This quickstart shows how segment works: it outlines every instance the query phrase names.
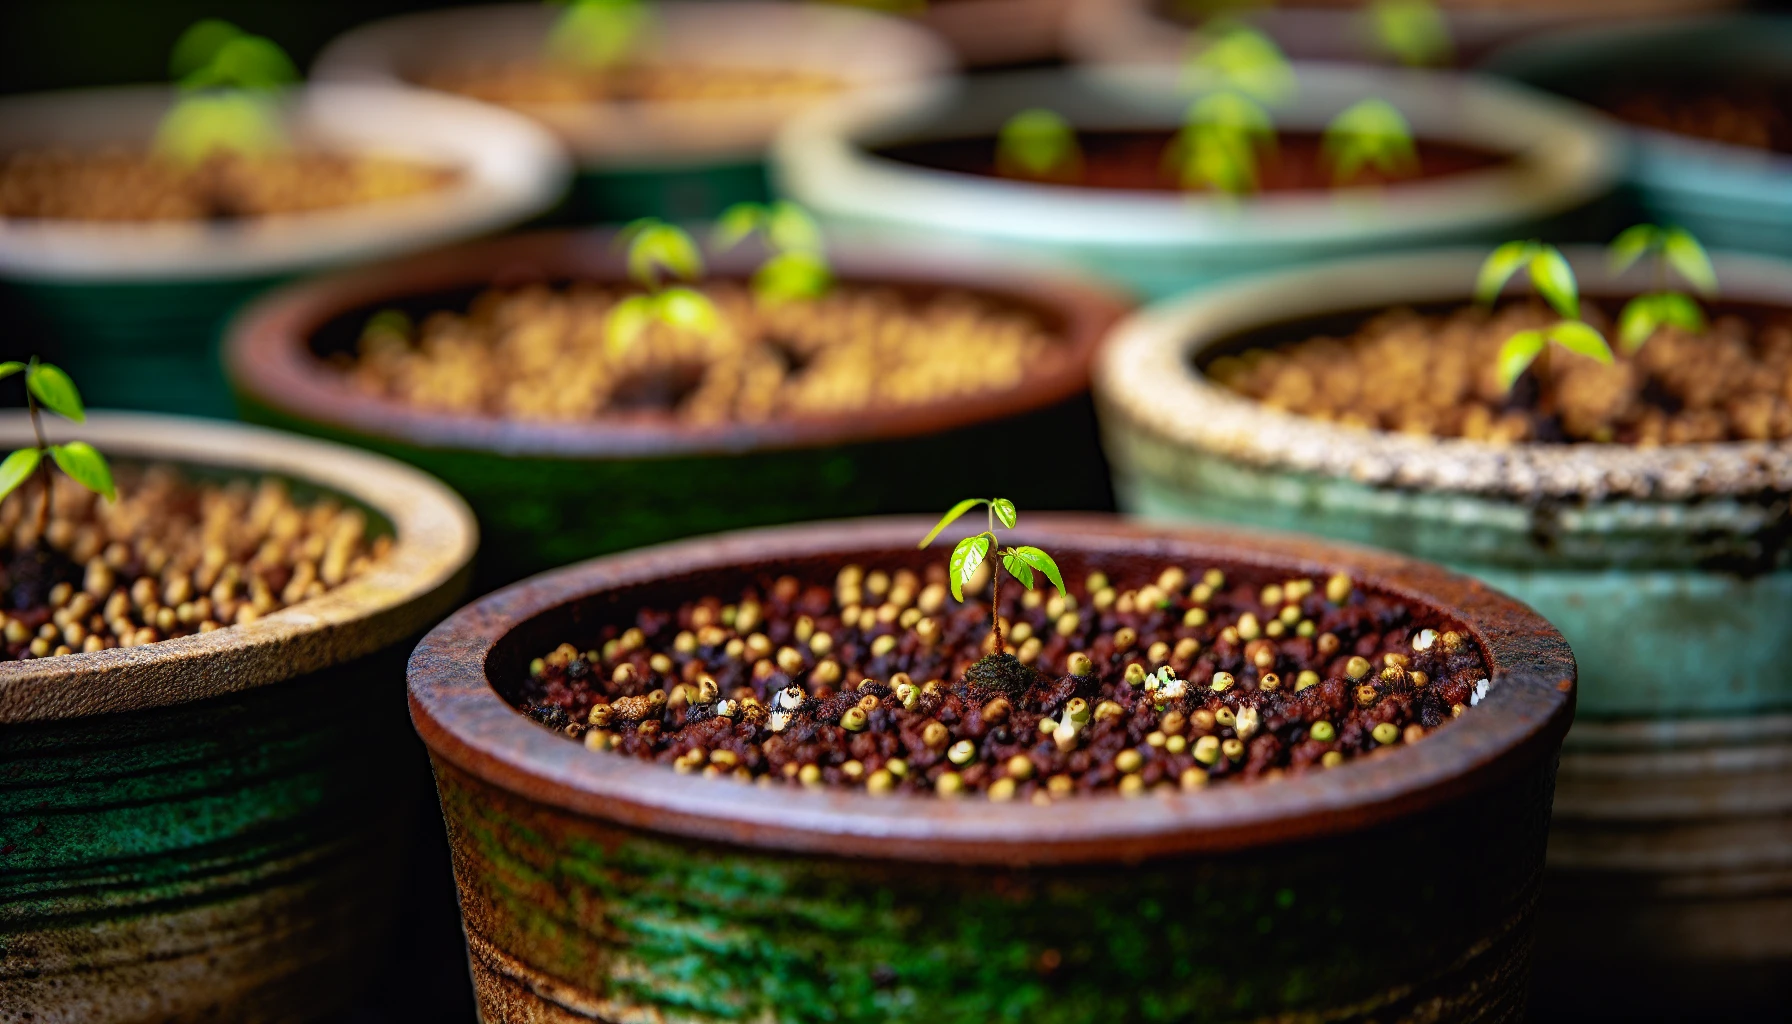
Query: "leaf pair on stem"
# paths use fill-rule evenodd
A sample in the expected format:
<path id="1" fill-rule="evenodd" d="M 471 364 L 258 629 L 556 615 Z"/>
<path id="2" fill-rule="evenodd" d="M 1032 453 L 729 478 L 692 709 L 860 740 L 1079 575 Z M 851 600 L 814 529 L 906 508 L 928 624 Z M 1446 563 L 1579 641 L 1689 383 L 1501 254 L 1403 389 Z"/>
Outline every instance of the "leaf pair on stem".
<path id="1" fill-rule="evenodd" d="M 551 60 L 579 70 L 602 70 L 625 62 L 634 55 L 653 26 L 652 11 L 640 0 L 559 0 L 567 8 L 556 21 L 548 36 L 548 54 Z"/>
<path id="2" fill-rule="evenodd" d="M 605 325 L 605 346 L 613 355 L 629 349 L 653 322 L 707 336 L 717 336 L 727 329 L 721 316 L 711 300 L 699 290 L 681 285 L 660 287 L 664 277 L 696 282 L 704 274 L 704 263 L 698 247 L 685 231 L 651 216 L 637 220 L 624 227 L 617 239 L 628 247 L 627 268 L 629 277 L 645 289 L 644 293 L 627 296 L 612 309 Z"/>
<path id="3" fill-rule="evenodd" d="M 954 548 L 948 562 L 948 582 L 953 597 L 962 602 L 964 586 L 971 580 L 992 552 L 999 556 L 999 565 L 992 574 L 992 628 L 996 632 L 997 652 L 1001 650 L 1000 622 L 998 612 L 1000 600 L 1000 575 L 1003 568 L 1029 590 L 1035 586 L 1035 573 L 1043 574 L 1061 594 L 1067 594 L 1061 573 L 1051 556 L 1041 549 L 1033 546 L 1000 547 L 995 530 L 998 525 L 1011 530 L 1017 525 L 1017 510 L 1010 500 L 1002 498 L 969 498 L 961 501 L 948 511 L 919 543 L 918 547 L 924 549 L 952 522 L 979 506 L 987 506 L 989 524 L 987 530 L 962 538 Z"/>
<path id="4" fill-rule="evenodd" d="M 37 534 L 42 539 L 50 516 L 51 491 L 48 466 L 52 462 L 77 483 L 109 500 L 116 500 L 116 489 L 107 459 L 85 441 L 50 444 L 44 436 L 39 413 L 40 407 L 78 423 L 86 421 L 84 406 L 72 379 L 58 367 L 40 362 L 34 357 L 29 363 L 11 361 L 0 363 L 0 380 L 22 372 L 26 375 L 27 402 L 38 445 L 13 451 L 0 464 L 0 499 L 14 491 L 36 472 L 42 477 L 44 499 L 38 511 Z"/>
<path id="5" fill-rule="evenodd" d="M 1581 320 L 1577 280 L 1565 257 L 1554 247 L 1534 240 L 1508 242 L 1498 247 L 1481 265 L 1475 288 L 1476 301 L 1490 307 L 1509 280 L 1522 269 L 1527 271 L 1538 294 L 1563 318 L 1549 328 L 1518 331 L 1505 341 L 1497 355 L 1497 370 L 1501 386 L 1508 392 L 1552 342 L 1573 353 L 1610 365 L 1614 357 L 1602 333 Z"/>
<path id="6" fill-rule="evenodd" d="M 267 38 L 248 34 L 229 22 L 212 18 L 193 23 L 178 39 L 170 57 L 170 72 L 184 94 L 158 126 L 155 142 L 156 151 L 181 163 L 196 164 L 217 151 L 257 154 L 282 149 L 287 143 L 275 97 L 280 90 L 298 81 L 298 69 L 279 46 Z"/>
<path id="7" fill-rule="evenodd" d="M 1650 224 L 1637 224 L 1625 230 L 1613 242 L 1608 251 L 1614 273 L 1621 273 L 1651 253 L 1657 257 L 1657 290 L 1632 298 L 1620 313 L 1618 329 L 1620 344 L 1625 353 L 1635 353 L 1665 324 L 1696 332 L 1705 329 L 1705 317 L 1696 300 L 1684 293 L 1665 288 L 1669 269 L 1677 273 L 1700 293 L 1708 296 L 1716 293 L 1718 287 L 1714 268 L 1705 249 L 1691 233 L 1679 227 L 1665 228 Z"/>
<path id="8" fill-rule="evenodd" d="M 761 302 L 771 305 L 817 298 L 832 288 L 832 271 L 825 254 L 822 233 L 811 215 L 797 203 L 781 200 L 768 205 L 746 202 L 734 204 L 724 211 L 716 223 L 713 242 L 718 250 L 727 251 L 757 232 L 762 235 L 773 254 L 756 271 L 752 279 L 753 292 Z"/>

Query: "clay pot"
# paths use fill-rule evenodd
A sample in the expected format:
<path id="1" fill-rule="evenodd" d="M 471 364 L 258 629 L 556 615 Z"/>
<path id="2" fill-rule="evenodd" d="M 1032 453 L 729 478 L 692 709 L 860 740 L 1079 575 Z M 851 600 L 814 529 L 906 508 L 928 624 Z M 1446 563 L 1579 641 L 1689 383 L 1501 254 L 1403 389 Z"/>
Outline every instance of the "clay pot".
<path id="1" fill-rule="evenodd" d="M 557 1020 L 1034 1021 L 1261 1019 L 1516 1020 L 1520 1014 L 1557 746 L 1573 712 L 1575 667 L 1566 643 L 1534 613 L 1477 583 L 1407 559 L 1296 539 L 1146 528 L 1104 517 L 1024 516 L 1026 539 L 1053 552 L 1069 575 L 1189 566 L 1268 566 L 1287 573 L 1349 572 L 1354 580 L 1455 617 L 1483 649 L 1494 681 L 1488 698 L 1452 726 L 1390 754 L 1281 780 L 1130 800 L 1107 794 L 1044 806 L 734 784 L 588 750 L 518 714 L 497 692 L 541 651 L 638 606 L 733 590 L 766 572 L 829 580 L 846 563 L 917 569 L 946 555 L 913 547 L 931 519 L 896 518 L 747 532 L 595 560 L 509 587 L 461 610 L 425 638 L 410 663 L 413 720 L 431 751 L 448 826 L 481 1011 L 486 1022 Z"/>
<path id="2" fill-rule="evenodd" d="M 841 250 L 832 254 L 840 279 L 926 289 L 956 288 L 1010 299 L 1033 308 L 1061 331 L 1074 357 L 1059 370 L 1034 372 L 1016 387 L 973 401 L 865 411 L 850 416 L 701 427 L 678 423 L 529 423 L 422 411 L 360 395 L 317 357 L 319 352 L 352 345 L 368 314 L 394 304 L 418 313 L 456 303 L 494 282 L 624 280 L 623 255 L 606 235 L 545 232 L 493 241 L 291 288 L 261 301 L 236 322 L 227 345 L 227 370 L 250 418 L 383 451 L 429 470 L 465 495 L 479 516 L 485 543 L 480 575 L 495 584 L 588 556 L 694 534 L 808 518 L 947 507 L 965 493 L 995 488 L 1028 508 L 1106 508 L 1112 506 L 1086 393 L 1087 364 L 1097 340 L 1124 312 L 1123 302 L 1106 290 L 1054 273 L 1037 274 L 937 251 Z M 710 259 L 712 277 L 744 277 L 761 257 L 743 250 Z"/>
<path id="3" fill-rule="evenodd" d="M 238 223 L 9 220 L 0 234 L 0 293 L 28 327 L 44 334 L 41 352 L 76 377 L 91 405 L 228 417 L 234 412 L 216 360 L 216 336 L 230 313 L 254 294 L 296 275 L 427 248 L 519 222 L 553 203 L 565 183 L 565 162 L 554 139 L 521 117 L 470 102 L 413 91 L 316 85 L 293 93 L 285 110 L 287 131 L 296 144 L 395 152 L 460 170 L 461 178 L 447 188 L 402 199 L 260 218 Z M 13 97 L 0 101 L 0 149 L 146 147 L 177 93 L 169 87 L 125 87 Z"/>
<path id="4" fill-rule="evenodd" d="M 1653 1015 L 1661 989 L 1634 987 L 1640 963 L 1658 980 L 1683 979 L 1687 1013 L 1707 1011 L 1730 992 L 1754 992 L 1735 973 L 1769 974 L 1792 962 L 1785 852 L 1792 847 L 1792 738 L 1784 711 L 1791 706 L 1792 553 L 1786 547 L 1786 503 L 1792 492 L 1792 449 L 1783 442 L 1741 442 L 1643 449 L 1619 445 L 1491 444 L 1357 430 L 1270 410 L 1211 382 L 1192 367 L 1257 337 L 1306 335 L 1305 321 L 1330 334 L 1388 305 L 1467 304 L 1484 251 L 1438 250 L 1349 261 L 1243 281 L 1145 311 L 1111 336 L 1096 369 L 1097 402 L 1121 506 L 1130 512 L 1174 519 L 1250 523 L 1373 544 L 1444 563 L 1520 597 L 1563 630 L 1583 666 L 1579 721 L 1565 744 L 1550 851 L 1552 901 L 1544 904 L 1539 983 L 1552 991 Z M 1792 267 L 1780 260 L 1715 255 L 1724 300 L 1783 308 L 1792 303 Z M 1649 288 L 1644 269 L 1615 280 L 1599 250 L 1568 250 L 1584 295 L 1621 298 Z M 1738 983 L 1719 995 L 1696 980 L 1717 969 Z"/>
<path id="5" fill-rule="evenodd" d="M 392 925 L 411 801 L 398 755 L 410 753 L 394 690 L 405 643 L 451 608 L 464 591 L 476 538 L 466 506 L 433 479 L 387 459 L 260 429 L 155 416 L 98 413 L 81 426 L 52 425 L 51 436 L 87 439 L 116 460 L 166 461 L 207 473 L 275 474 L 363 505 L 397 540 L 378 568 L 324 595 L 247 624 L 141 647 L 0 664 L 0 1020 L 37 1022 L 302 1021 L 341 1011 L 379 968 Z M 23 412 L 0 419 L 0 444 L 13 448 L 32 435 Z"/>

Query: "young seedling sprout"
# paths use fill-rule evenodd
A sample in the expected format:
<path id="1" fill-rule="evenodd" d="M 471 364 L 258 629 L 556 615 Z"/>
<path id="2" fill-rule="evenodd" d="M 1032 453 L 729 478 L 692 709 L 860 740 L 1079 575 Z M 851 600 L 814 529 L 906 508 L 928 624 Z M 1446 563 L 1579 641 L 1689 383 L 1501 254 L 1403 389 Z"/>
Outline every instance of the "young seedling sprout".
<path id="1" fill-rule="evenodd" d="M 1001 128 L 997 140 L 996 164 L 998 173 L 1006 177 L 1051 181 L 1075 181 L 1081 179 L 1083 161 L 1075 130 L 1066 119 L 1049 109 L 1031 108 L 1013 115 Z"/>
<path id="2" fill-rule="evenodd" d="M 77 483 L 111 501 L 116 500 L 116 489 L 107 459 L 85 441 L 50 444 L 44 434 L 40 412 L 45 409 L 77 423 L 85 422 L 85 408 L 73 381 L 62 369 L 33 358 L 27 363 L 12 361 L 0 363 L 0 380 L 24 372 L 27 402 L 37 445 L 12 451 L 0 464 L 0 498 L 10 495 L 35 473 L 40 476 L 42 498 L 35 516 L 37 543 L 42 549 L 52 510 L 53 492 L 50 469 L 51 462 Z"/>
<path id="3" fill-rule="evenodd" d="M 1184 188 L 1211 188 L 1232 196 L 1254 192 L 1259 185 L 1258 152 L 1275 148 L 1274 122 L 1265 105 L 1287 99 L 1295 90 L 1294 73 L 1276 44 L 1263 34 L 1226 18 L 1217 18 L 1195 34 L 1190 59 L 1184 64 L 1184 81 L 1204 94 L 1190 104 L 1182 127 L 1165 152 L 1164 160 Z"/>
<path id="4" fill-rule="evenodd" d="M 782 200 L 770 204 L 738 203 L 725 210 L 717 222 L 713 242 L 718 250 L 727 251 L 756 232 L 762 235 L 772 254 L 756 271 L 752 279 L 753 292 L 761 302 L 771 305 L 792 301 L 818 298 L 832 288 L 833 276 L 827 259 L 820 229 L 808 212 L 796 203 Z"/>
<path id="5" fill-rule="evenodd" d="M 1005 651 L 1000 619 L 1001 573 L 1004 568 L 1026 588 L 1033 589 L 1036 572 L 1044 575 L 1063 595 L 1068 596 L 1061 574 L 1053 559 L 1043 550 L 1034 546 L 1002 547 L 995 532 L 998 525 L 1011 530 L 1017 525 L 1017 511 L 1012 501 L 1002 498 L 984 499 L 970 498 L 960 501 L 942 517 L 917 546 L 923 550 L 952 522 L 980 505 L 987 507 L 988 529 L 959 540 L 948 561 L 948 584 L 955 599 L 964 601 L 963 588 L 971 580 L 992 552 L 1000 557 L 991 567 L 993 652 L 967 672 L 967 680 L 975 677 L 979 683 L 1017 694 L 1025 690 L 1028 670 Z"/>
<path id="6" fill-rule="evenodd" d="M 1547 346 L 1552 342 L 1573 353 L 1610 365 L 1614 359 L 1604 336 L 1580 319 L 1578 288 L 1571 266 L 1556 248 L 1534 240 L 1508 242 L 1499 247 L 1482 263 L 1475 288 L 1476 301 L 1485 306 L 1491 306 L 1509 279 L 1521 269 L 1527 269 L 1538 294 L 1563 318 L 1549 328 L 1521 330 L 1507 339 L 1496 356 L 1500 385 L 1509 392 L 1526 370 L 1541 357 L 1547 366 Z"/>
<path id="7" fill-rule="evenodd" d="M 698 290 L 682 285 L 661 287 L 663 276 L 694 283 L 705 272 L 699 249 L 686 232 L 656 218 L 643 218 L 624 227 L 618 239 L 628 246 L 627 266 L 629 277 L 644 289 L 643 293 L 632 295 L 620 301 L 612 310 L 605 325 L 606 345 L 613 353 L 626 350 L 656 321 L 672 328 L 714 337 L 725 330 L 722 318 L 710 299 Z"/>
<path id="8" fill-rule="evenodd" d="M 1190 53 L 1183 66 L 1184 85 L 1198 92 L 1236 91 L 1264 103 L 1279 103 L 1294 95 L 1297 85 L 1295 73 L 1280 48 L 1266 35 L 1231 18 L 1219 17 L 1211 20 L 1191 36 Z"/>
<path id="9" fill-rule="evenodd" d="M 278 150 L 287 144 L 276 100 L 280 91 L 299 79 L 295 66 L 278 45 L 263 37 L 251 35 L 220 19 L 205 19 L 189 27 L 176 42 L 170 61 L 170 72 L 183 94 L 158 127 L 154 148 L 165 156 L 183 163 L 196 164 L 217 151 L 257 154 Z"/>
<path id="10" fill-rule="evenodd" d="M 548 56 L 554 62 L 579 71 L 600 71 L 625 62 L 637 52 L 652 26 L 652 14 L 648 6 L 640 0 L 549 0 L 550 4 L 566 8 L 555 23 L 548 37 Z"/>
<path id="11" fill-rule="evenodd" d="M 1705 328 L 1704 313 L 1694 297 L 1668 288 L 1669 271 L 1676 272 L 1698 292 L 1709 297 L 1718 291 L 1715 271 L 1704 248 L 1692 234 L 1679 227 L 1665 228 L 1650 224 L 1639 224 L 1626 229 L 1611 243 L 1609 254 L 1614 273 L 1621 273 L 1645 256 L 1655 255 L 1655 291 L 1632 298 L 1620 313 L 1618 331 L 1621 349 L 1628 354 L 1638 351 L 1664 323 L 1697 333 Z"/>
<path id="12" fill-rule="evenodd" d="M 1383 100 L 1370 98 L 1355 103 L 1338 114 L 1327 126 L 1322 143 L 1322 154 L 1332 169 L 1334 181 L 1340 185 L 1351 181 L 1367 166 L 1385 178 L 1409 175 L 1417 171 L 1419 163 L 1409 123 L 1397 108 Z"/>
<path id="13" fill-rule="evenodd" d="M 1375 0 L 1365 11 L 1369 33 L 1379 49 L 1403 64 L 1416 67 L 1446 65 L 1453 59 L 1454 51 L 1450 30 L 1444 16 L 1430 0 Z"/>

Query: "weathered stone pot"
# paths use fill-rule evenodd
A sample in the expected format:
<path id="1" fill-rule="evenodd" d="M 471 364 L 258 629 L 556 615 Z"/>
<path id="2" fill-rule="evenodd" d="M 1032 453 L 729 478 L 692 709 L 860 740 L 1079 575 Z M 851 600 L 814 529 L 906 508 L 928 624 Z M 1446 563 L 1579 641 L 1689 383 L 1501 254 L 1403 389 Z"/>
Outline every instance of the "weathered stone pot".
<path id="1" fill-rule="evenodd" d="M 1393 754 L 1280 781 L 1129 800 L 1105 794 L 1047 806 L 742 785 L 588 750 L 518 714 L 498 693 L 543 647 L 649 602 L 676 601 L 773 572 L 828 579 L 846 562 L 918 568 L 945 555 L 913 548 L 932 519 L 896 518 L 747 532 L 595 560 L 514 585 L 460 611 L 423 640 L 409 667 L 413 718 L 434 759 L 484 1021 L 617 1020 L 939 1021 L 1518 1020 L 1558 744 L 1573 712 L 1574 661 L 1564 641 L 1534 613 L 1473 581 L 1403 558 L 1289 538 L 1146 528 L 1103 517 L 1025 516 L 1022 529 L 1074 574 L 1165 565 L 1273 566 L 1303 573 L 1338 571 L 1458 619 L 1482 647 L 1494 674 L 1490 696 L 1457 723 Z"/>
<path id="2" fill-rule="evenodd" d="M 564 160 L 553 138 L 516 114 L 413 90 L 318 85 L 297 91 L 287 104 L 287 131 L 296 144 L 396 154 L 459 170 L 460 180 L 439 191 L 387 201 L 233 222 L 99 222 L 10 219 L 0 231 L 0 294 L 37 342 L 12 355 L 38 351 L 72 372 L 92 405 L 228 417 L 233 409 L 217 361 L 218 333 L 231 312 L 252 295 L 296 274 L 419 250 L 515 223 L 550 205 L 565 182 Z M 176 93 L 167 87 L 126 87 L 14 97 L 0 101 L 0 152 L 35 147 L 93 148 L 148 145 Z"/>
<path id="3" fill-rule="evenodd" d="M 476 537 L 472 518 L 457 497 L 421 473 L 376 456 L 254 428 L 152 416 L 98 413 L 80 427 L 51 433 L 88 439 L 117 461 L 167 461 L 208 474 L 273 474 L 361 505 L 397 542 L 376 569 L 326 594 L 248 624 L 136 648 L 0 664 L 0 1020 L 25 1022 L 302 1021 L 340 1012 L 380 965 L 393 918 L 409 804 L 394 756 L 408 752 L 396 690 L 403 644 L 448 611 L 464 591 Z M 0 418 L 0 444 L 22 444 L 32 433 L 23 413 Z"/>
<path id="4" fill-rule="evenodd" d="M 1545 904 L 1540 984 L 1621 998 L 1655 994 L 1632 984 L 1643 963 L 1655 978 L 1725 968 L 1774 970 L 1792 962 L 1792 771 L 1792 633 L 1792 556 L 1787 547 L 1792 445 L 1749 442 L 1643 449 L 1612 445 L 1493 445 L 1358 431 L 1272 411 L 1207 381 L 1195 368 L 1213 355 L 1258 340 L 1327 331 L 1390 305 L 1468 302 L 1482 251 L 1441 250 L 1337 263 L 1244 281 L 1146 311 L 1113 334 L 1097 363 L 1096 400 L 1122 509 L 1151 516 L 1252 523 L 1365 542 L 1442 562 L 1519 596 L 1564 631 L 1583 666 L 1580 719 L 1564 750 L 1550 853 L 1552 884 L 1563 898 Z M 1716 259 L 1725 301 L 1785 306 L 1792 301 L 1792 267 L 1777 261 L 1722 254 Z M 1571 252 L 1584 295 L 1630 295 L 1645 278 L 1613 281 L 1600 252 Z"/>
<path id="5" fill-rule="evenodd" d="M 1451 240 L 1500 239 L 1589 203 L 1607 191 L 1619 167 L 1612 133 L 1595 120 L 1546 97 L 1470 76 L 1303 63 L 1298 96 L 1273 110 L 1279 129 L 1319 132 L 1339 111 L 1362 98 L 1379 96 L 1401 108 L 1420 139 L 1460 144 L 1510 157 L 1482 168 L 1392 186 L 1270 193 L 1238 201 L 1225 196 L 1031 183 L 942 170 L 900 161 L 877 151 L 892 144 L 993 136 L 1011 116 L 1026 108 L 1048 107 L 1082 130 L 1173 130 L 1180 126 L 1190 99 L 1175 67 L 1145 67 L 1095 72 L 1035 71 L 976 77 L 955 94 L 922 101 L 832 108 L 807 115 L 782 132 L 773 155 L 779 188 L 830 222 L 1074 262 L 1152 297 L 1253 270 L 1311 261 L 1330 255 Z"/>
<path id="6" fill-rule="evenodd" d="M 292 288 L 261 301 L 238 321 L 227 344 L 227 368 L 249 418 L 370 447 L 414 463 L 449 482 L 474 505 L 485 537 L 480 575 L 493 584 L 597 554 L 716 530 L 812 518 L 945 507 L 971 491 L 998 487 L 1036 508 L 1109 508 L 1112 500 L 1086 391 L 1088 361 L 1099 338 L 1126 308 L 1113 294 L 1076 278 L 1034 273 L 935 251 L 840 250 L 833 255 L 841 279 L 920 289 L 957 288 L 1017 300 L 1060 329 L 1073 358 L 1057 370 L 1035 370 L 1014 387 L 971 402 L 942 402 L 831 418 L 698 427 L 680 423 L 533 423 L 435 413 L 363 397 L 318 356 L 353 344 L 368 314 L 394 304 L 418 313 L 464 300 L 492 282 L 623 280 L 623 255 L 606 235 L 545 232 L 489 242 Z M 743 250 L 710 260 L 714 276 L 745 276 L 759 257 Z M 973 458 L 972 452 L 1001 453 L 1000 460 Z"/>
<path id="7" fill-rule="evenodd" d="M 712 218 L 733 202 L 769 199 L 763 156 L 773 132 L 792 115 L 819 103 L 921 88 L 952 68 L 952 58 L 937 38 L 902 20 L 856 10 L 777 2 L 713 3 L 665 0 L 652 4 L 657 27 L 647 44 L 653 57 L 692 66 L 755 67 L 833 75 L 843 86 L 833 95 L 714 98 L 699 100 L 536 103 L 514 107 L 555 132 L 573 153 L 579 168 L 570 197 L 556 218 L 571 223 L 618 222 L 649 215 L 678 220 Z M 319 56 L 312 71 L 318 80 L 392 84 L 414 83 L 431 72 L 484 63 L 533 60 L 544 52 L 550 30 L 563 9 L 554 5 L 511 3 L 404 15 L 360 26 L 333 42 Z"/>

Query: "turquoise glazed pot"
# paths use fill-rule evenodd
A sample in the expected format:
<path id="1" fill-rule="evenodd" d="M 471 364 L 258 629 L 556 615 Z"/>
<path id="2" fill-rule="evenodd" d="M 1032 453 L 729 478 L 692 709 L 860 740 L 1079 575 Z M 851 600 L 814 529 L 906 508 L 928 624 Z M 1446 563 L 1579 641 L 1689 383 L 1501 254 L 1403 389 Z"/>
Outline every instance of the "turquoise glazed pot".
<path id="1" fill-rule="evenodd" d="M 1409 247 L 1442 240 L 1499 240 L 1577 211 L 1606 193 L 1619 170 L 1615 136 L 1596 120 L 1539 94 L 1468 76 L 1341 65 L 1296 64 L 1300 87 L 1295 98 L 1271 108 L 1279 131 L 1319 132 L 1343 108 L 1370 96 L 1390 101 L 1404 113 L 1420 140 L 1453 143 L 1505 158 L 1484 167 L 1379 188 L 1291 189 L 1239 200 L 1207 193 L 1035 183 L 925 166 L 884 154 L 884 147 L 956 140 L 975 144 L 988 162 L 999 127 L 1024 108 L 1048 107 L 1082 131 L 1176 131 L 1191 98 L 1174 66 L 1074 71 L 1036 71 L 977 77 L 955 93 L 912 102 L 832 108 L 805 116 L 780 135 L 772 162 L 779 191 L 813 209 L 826 223 L 1070 263 L 1113 279 L 1144 296 L 1160 297 L 1240 273 L 1307 262 L 1338 254 Z"/>
<path id="2" fill-rule="evenodd" d="M 1251 523 L 1364 542 L 1443 562 L 1517 595 L 1558 626 L 1574 645 L 1581 667 L 1580 721 L 1567 739 L 1550 850 L 1551 883 L 1563 897 L 1546 905 L 1540 984 L 1627 1001 L 1639 961 L 1664 978 L 1694 979 L 1701 970 L 1779 970 L 1792 961 L 1792 933 L 1781 927 L 1792 896 L 1784 871 L 1792 841 L 1792 634 L 1792 556 L 1785 544 L 1792 447 L 1783 442 L 1743 442 L 1648 449 L 1591 444 L 1507 446 L 1360 431 L 1273 411 L 1210 383 L 1195 367 L 1258 340 L 1334 333 L 1386 306 L 1467 303 L 1483 251 L 1439 250 L 1352 261 L 1253 279 L 1146 311 L 1112 335 L 1097 364 L 1096 399 L 1122 509 L 1154 517 Z M 1776 261 L 1720 254 L 1717 263 L 1726 301 L 1784 308 L 1792 302 L 1792 267 Z M 1630 295 L 1646 282 L 1613 280 L 1597 251 L 1571 253 L 1585 295 Z"/>
<path id="3" fill-rule="evenodd" d="M 1629 81 L 1646 88 L 1681 82 L 1704 83 L 1721 95 L 1729 82 L 1752 83 L 1782 91 L 1792 88 L 1792 18 L 1729 17 L 1583 29 L 1513 46 L 1494 55 L 1486 65 L 1489 70 L 1565 96 L 1589 102 Z M 1635 126 L 1627 192 L 1649 220 L 1685 226 L 1710 246 L 1792 255 L 1792 155 L 1706 140 Z"/>
<path id="4" fill-rule="evenodd" d="M 566 177 L 563 157 L 549 135 L 515 115 L 451 98 L 363 87 L 329 86 L 307 88 L 287 99 L 286 128 L 296 145 L 336 150 L 374 147 L 458 170 L 458 179 L 436 192 L 397 200 L 233 222 L 102 222 L 8 219 L 0 233 L 0 300 L 16 324 L 15 344 L 36 343 L 14 356 L 41 354 L 72 372 L 90 405 L 227 417 L 234 411 L 217 358 L 222 325 L 242 303 L 273 284 L 305 272 L 400 253 L 470 236 L 523 219 L 551 204 Z M 175 93 L 166 87 L 132 87 L 14 97 L 0 101 L 0 151 L 148 146 Z"/>
<path id="5" fill-rule="evenodd" d="M 654 22 L 630 62 L 679 67 L 697 83 L 706 67 L 817 75 L 834 80 L 834 90 L 766 95 L 725 95 L 696 88 L 684 95 L 592 97 L 588 99 L 503 97 L 502 102 L 553 131 L 574 155 L 579 169 L 571 193 L 547 220 L 562 224 L 620 223 L 649 215 L 674 220 L 712 219 L 733 203 L 769 198 L 763 151 L 782 122 L 819 102 L 925 91 L 954 64 L 941 42 L 906 21 L 851 9 L 759 0 L 721 4 L 688 0 L 663 0 L 652 5 Z M 444 87 L 443 76 L 499 68 L 530 68 L 542 65 L 559 6 L 513 3 L 448 9 L 389 18 L 357 28 L 327 46 L 312 71 L 318 80 Z"/>
<path id="6" fill-rule="evenodd" d="M 589 750 L 526 719 L 499 695 L 535 655 L 579 630 L 633 618 L 636 608 L 725 590 L 771 573 L 828 581 L 846 563 L 918 569 L 944 555 L 913 548 L 932 519 L 888 519 L 746 532 L 602 559 L 530 579 L 464 609 L 427 636 L 409 669 L 413 720 L 434 757 L 483 1021 L 554 1021 L 999 1022 L 1277 1020 L 1518 1021 L 1558 743 L 1573 711 L 1574 660 L 1557 633 L 1522 606 L 1467 579 L 1401 558 L 1291 538 L 1145 529 L 1102 517 L 1028 516 L 1022 529 L 1076 575 L 1097 569 L 1142 575 L 1166 564 L 1273 567 L 1294 574 L 1346 571 L 1362 584 L 1439 611 L 1475 637 L 1493 669 L 1493 688 L 1477 708 L 1420 743 L 1324 772 L 1131 800 L 1108 793 L 1044 806 L 736 784 Z M 1424 864 L 1423 879 L 1388 885 L 1385 864 Z"/>
<path id="7" fill-rule="evenodd" d="M 623 280 L 622 256 L 607 235 L 545 232 L 495 241 L 298 287 L 269 297 L 240 318 L 227 345 L 227 368 L 249 418 L 380 450 L 437 474 L 467 498 L 480 518 L 484 541 L 480 576 L 493 585 L 584 557 L 701 533 L 810 518 L 948 507 L 964 494 L 995 490 L 1036 508 L 1108 508 L 1112 501 L 1086 392 L 1087 364 L 1097 340 L 1127 308 L 1117 296 L 1076 278 L 1015 271 L 937 252 L 840 251 L 833 255 L 842 280 L 930 292 L 957 288 L 1017 301 L 1060 332 L 1072 359 L 973 402 L 940 402 L 833 418 L 695 427 L 674 421 L 534 423 L 427 412 L 359 395 L 321 357 L 352 347 L 368 314 L 395 305 L 419 315 L 465 301 L 493 281 Z M 757 257 L 743 251 L 712 260 L 712 273 L 740 277 L 751 271 Z"/>
<path id="8" fill-rule="evenodd" d="M 116 460 L 165 461 L 209 472 L 277 475 L 363 505 L 396 542 L 378 567 L 321 597 L 247 624 L 142 647 L 0 664 L 0 1020 L 21 1022 L 306 1021 L 342 1011 L 381 965 L 401 883 L 411 778 L 393 682 L 404 642 L 446 612 L 464 591 L 476 536 L 465 506 L 437 482 L 386 459 L 263 430 L 163 417 L 96 414 L 80 433 Z M 22 413 L 0 421 L 9 447 L 31 435 Z"/>

